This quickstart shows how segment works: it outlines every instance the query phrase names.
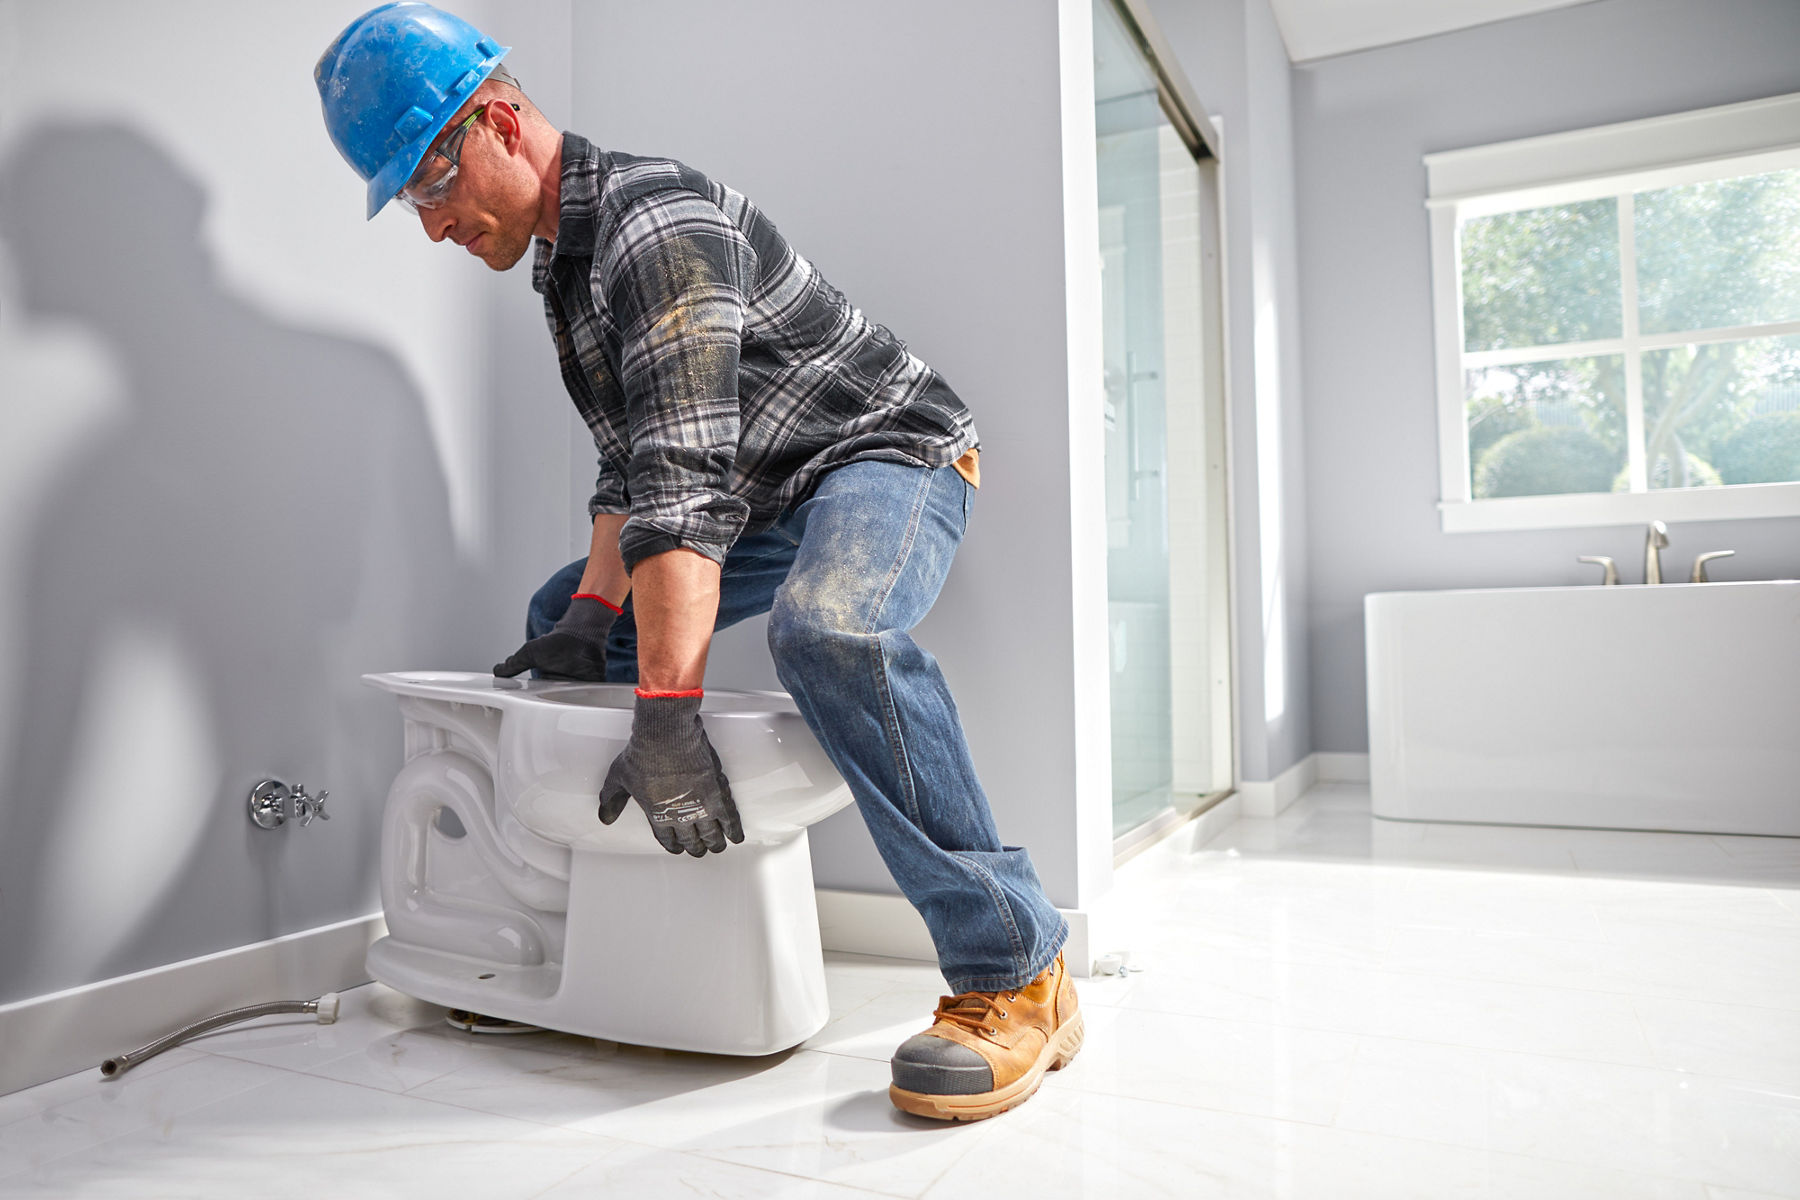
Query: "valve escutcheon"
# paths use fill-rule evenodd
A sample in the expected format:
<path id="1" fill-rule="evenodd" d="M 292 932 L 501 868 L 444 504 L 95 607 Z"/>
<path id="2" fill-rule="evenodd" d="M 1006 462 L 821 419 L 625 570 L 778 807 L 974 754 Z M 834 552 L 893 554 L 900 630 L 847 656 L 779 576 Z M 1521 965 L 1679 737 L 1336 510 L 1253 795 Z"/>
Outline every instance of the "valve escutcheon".
<path id="1" fill-rule="evenodd" d="M 248 804 L 250 817 L 255 824 L 264 829 L 274 829 L 284 824 L 292 794 L 286 786 L 279 781 L 266 779 L 258 783 L 249 793 Z"/>

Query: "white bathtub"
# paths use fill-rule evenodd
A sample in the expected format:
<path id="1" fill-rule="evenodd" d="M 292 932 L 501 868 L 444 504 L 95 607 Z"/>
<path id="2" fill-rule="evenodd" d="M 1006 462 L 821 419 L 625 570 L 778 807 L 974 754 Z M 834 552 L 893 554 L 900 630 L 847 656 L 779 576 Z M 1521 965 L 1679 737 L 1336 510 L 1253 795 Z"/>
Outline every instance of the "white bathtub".
<path id="1" fill-rule="evenodd" d="M 1374 816 L 1393 819 L 1800 836 L 1800 580 L 1372 593 L 1365 600 L 1371 792 Z"/>

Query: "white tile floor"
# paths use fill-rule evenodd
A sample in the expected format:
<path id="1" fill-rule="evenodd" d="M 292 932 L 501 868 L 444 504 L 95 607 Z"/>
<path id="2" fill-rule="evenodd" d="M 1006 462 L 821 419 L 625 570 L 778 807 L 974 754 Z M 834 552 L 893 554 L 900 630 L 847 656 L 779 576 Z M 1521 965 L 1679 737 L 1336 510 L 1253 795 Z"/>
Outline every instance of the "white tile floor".
<path id="1" fill-rule="evenodd" d="M 896 1113 L 884 1095 L 891 1048 L 924 1025 L 943 983 L 929 966 L 831 955 L 832 1024 L 800 1050 L 755 1061 L 669 1053 L 554 1035 L 475 1039 L 444 1026 L 438 1010 L 374 985 L 351 992 L 339 1024 L 280 1023 L 210 1036 L 105 1084 L 92 1071 L 0 1099 L 0 1195 L 226 1197 L 933 1197 L 1491 1198 L 1744 1200 L 1800 1194 L 1800 840 L 1375 822 L 1365 785 L 1321 784 L 1278 819 L 1240 821 L 1197 852 L 1165 847 L 1135 867 L 1121 896 L 1140 973 L 1081 985 L 1090 1028 L 1083 1053 L 1025 1106 L 991 1122 L 949 1127 Z"/>

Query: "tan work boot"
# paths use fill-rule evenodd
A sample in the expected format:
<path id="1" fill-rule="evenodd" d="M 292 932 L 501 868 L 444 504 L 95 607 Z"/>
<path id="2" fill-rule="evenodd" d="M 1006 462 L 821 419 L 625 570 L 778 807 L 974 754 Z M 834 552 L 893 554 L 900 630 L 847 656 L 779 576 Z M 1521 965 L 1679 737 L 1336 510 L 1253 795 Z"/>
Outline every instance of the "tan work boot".
<path id="1" fill-rule="evenodd" d="M 925 1117 L 948 1120 L 978 1120 L 1004 1112 L 1028 1099 L 1038 1088 L 1046 1071 L 1065 1067 L 1083 1045 L 1084 1025 L 1074 988 L 1060 951 L 1051 967 L 1021 989 L 996 992 L 967 992 L 941 997 L 932 1027 L 901 1044 L 891 1061 L 893 1079 L 889 1098 L 902 1110 Z"/>

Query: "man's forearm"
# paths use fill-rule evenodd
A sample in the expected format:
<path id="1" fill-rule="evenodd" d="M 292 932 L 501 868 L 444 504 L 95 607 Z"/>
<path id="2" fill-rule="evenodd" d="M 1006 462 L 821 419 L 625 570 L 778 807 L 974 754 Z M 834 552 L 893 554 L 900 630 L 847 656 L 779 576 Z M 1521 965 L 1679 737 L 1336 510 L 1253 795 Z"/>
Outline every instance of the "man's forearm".
<path id="1" fill-rule="evenodd" d="M 579 589 L 579 593 L 600 596 L 617 608 L 631 591 L 631 577 L 627 574 L 618 549 L 618 534 L 628 515 L 601 513 L 594 518 L 590 551 Z"/>
<path id="2" fill-rule="evenodd" d="M 686 691 L 701 687 L 708 650 L 718 611 L 720 566 L 699 553 L 686 549 L 673 549 L 644 558 L 635 565 L 631 579 L 634 611 L 638 629 L 639 687 L 647 691 Z"/>

